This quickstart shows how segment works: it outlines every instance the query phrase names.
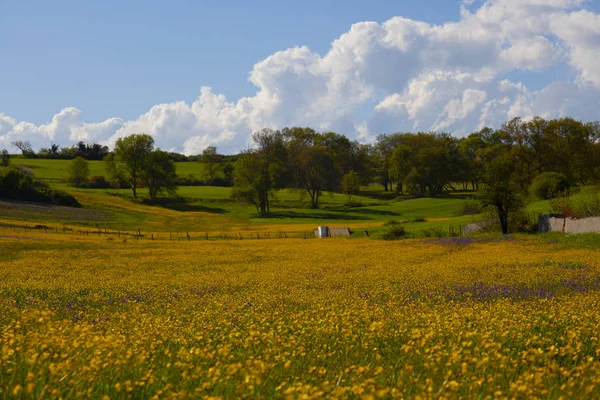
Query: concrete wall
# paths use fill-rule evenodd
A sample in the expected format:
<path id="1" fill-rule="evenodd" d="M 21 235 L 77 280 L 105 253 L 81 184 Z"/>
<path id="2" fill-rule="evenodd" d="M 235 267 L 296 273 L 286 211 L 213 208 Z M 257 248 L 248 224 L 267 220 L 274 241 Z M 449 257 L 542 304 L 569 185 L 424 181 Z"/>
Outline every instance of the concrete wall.
<path id="1" fill-rule="evenodd" d="M 494 221 L 483 221 L 481 222 L 473 223 L 465 225 L 463 229 L 463 233 L 465 234 L 469 234 L 486 229 L 494 224 Z"/>
<path id="2" fill-rule="evenodd" d="M 351 233 L 349 228 L 331 228 L 325 227 L 326 229 L 327 234 L 324 236 L 320 235 L 319 231 L 318 229 L 314 231 L 316 237 L 341 237 L 339 236 L 347 237 L 351 236 Z"/>
<path id="3" fill-rule="evenodd" d="M 564 218 L 548 215 L 542 215 L 539 219 L 539 232 L 553 232 L 576 233 L 600 232 L 600 217 L 594 217 L 579 219 Z"/>
<path id="4" fill-rule="evenodd" d="M 350 236 L 350 229 L 348 228 L 329 228 L 329 234 L 331 237 L 342 236 L 346 236 L 346 237 Z"/>

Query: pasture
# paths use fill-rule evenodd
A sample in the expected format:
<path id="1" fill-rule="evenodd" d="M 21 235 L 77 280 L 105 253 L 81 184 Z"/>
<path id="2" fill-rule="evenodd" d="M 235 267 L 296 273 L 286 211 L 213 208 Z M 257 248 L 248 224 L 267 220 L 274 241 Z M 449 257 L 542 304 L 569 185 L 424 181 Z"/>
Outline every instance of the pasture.
<path id="1" fill-rule="evenodd" d="M 0 398 L 322 398 L 597 398 L 600 394 L 600 349 L 597 328 L 600 324 L 600 252 L 576 241 L 557 242 L 553 236 L 434 239 L 385 242 L 362 239 L 303 239 L 215 241 L 124 240 L 114 237 L 15 231 L 0 228 Z"/>
<path id="2" fill-rule="evenodd" d="M 178 192 L 179 200 L 158 205 L 144 204 L 145 189 L 140 189 L 141 197 L 137 202 L 132 198 L 131 189 L 85 189 L 68 186 L 66 182 L 68 160 L 23 159 L 15 157 L 13 161 L 30 167 L 38 178 L 56 188 L 67 191 L 76 197 L 86 211 L 96 212 L 103 217 L 96 221 L 75 210 L 65 213 L 63 209 L 56 207 L 37 208 L 29 206 L 15 212 L 15 206 L 0 201 L 0 221 L 6 224 L 26 222 L 32 224 L 36 223 L 116 230 L 155 232 L 175 231 L 186 232 L 225 232 L 233 234 L 246 231 L 287 231 L 312 230 L 316 225 L 347 226 L 361 233 L 366 229 L 375 230 L 387 221 L 402 221 L 407 231 L 418 236 L 425 230 L 437 227 L 447 233 L 451 224 L 455 232 L 459 232 L 459 226 L 478 220 L 482 216 L 460 215 L 460 211 L 469 194 L 461 194 L 439 198 L 395 199 L 394 194 L 385 192 L 378 186 L 363 187 L 360 195 L 353 196 L 350 204 L 346 195 L 325 192 L 321 199 L 321 208 L 312 210 L 308 204 L 308 199 L 303 190 L 279 190 L 271 201 L 272 214 L 267 217 L 258 217 L 254 206 L 241 204 L 231 200 L 231 188 L 204 186 L 180 186 Z M 176 167 L 180 176 L 192 175 L 198 178 L 203 176 L 203 166 L 197 162 L 179 162 Z M 90 175 L 104 175 L 104 166 L 101 161 L 90 161 Z"/>

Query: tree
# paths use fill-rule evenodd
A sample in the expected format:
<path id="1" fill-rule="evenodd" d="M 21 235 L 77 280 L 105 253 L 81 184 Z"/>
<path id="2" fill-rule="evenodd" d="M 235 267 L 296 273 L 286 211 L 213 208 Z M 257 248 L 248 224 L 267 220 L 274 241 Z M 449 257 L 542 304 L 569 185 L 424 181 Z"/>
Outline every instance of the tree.
<path id="1" fill-rule="evenodd" d="M 403 180 L 408 176 L 411 170 L 411 150 L 408 146 L 404 145 L 400 145 L 393 150 L 392 155 L 390 159 L 390 175 L 394 177 L 396 182 L 396 193 L 401 195 L 403 186 L 402 185 Z"/>
<path id="2" fill-rule="evenodd" d="M 68 168 L 68 182 L 78 187 L 84 183 L 88 181 L 90 172 L 89 163 L 81 157 L 77 157 L 71 161 Z"/>
<path id="3" fill-rule="evenodd" d="M 503 235 L 509 233 L 509 216 L 513 213 L 519 211 L 523 207 L 523 203 L 520 190 L 520 183 L 518 177 L 518 171 L 513 160 L 505 154 L 499 154 L 485 165 L 484 171 L 481 179 L 484 185 L 479 194 L 479 199 L 483 207 L 494 207 L 497 214 Z"/>
<path id="4" fill-rule="evenodd" d="M 232 163 L 231 162 L 227 162 L 223 167 L 224 180 L 227 186 L 231 186 L 233 183 L 233 175 L 234 167 Z"/>
<path id="5" fill-rule="evenodd" d="M 233 183 L 232 198 L 240 202 L 254 205 L 259 215 L 263 216 L 269 213 L 269 197 L 271 194 L 272 188 L 269 183 L 265 178 L 263 174 L 255 173 L 263 168 L 263 161 L 259 152 L 255 151 L 249 151 L 241 154 L 235 164 L 233 172 Z"/>
<path id="6" fill-rule="evenodd" d="M 256 146 L 255 149 L 242 153 L 236 162 L 233 173 L 234 188 L 232 192 L 232 198 L 255 205 L 258 213 L 262 216 L 267 215 L 270 211 L 269 200 L 274 190 L 280 186 L 285 156 L 282 132 L 266 128 L 253 134 L 252 138 Z"/>
<path id="7" fill-rule="evenodd" d="M 157 195 L 166 192 L 173 195 L 176 191 L 176 179 L 177 179 L 175 163 L 170 158 L 168 154 L 159 149 L 150 153 L 142 170 L 142 178 L 148 187 L 150 199 L 155 199 Z"/>
<path id="8" fill-rule="evenodd" d="M 210 181 L 213 181 L 220 165 L 222 158 L 222 156 L 217 153 L 217 148 L 214 146 L 209 146 L 203 150 L 201 155 L 200 160 L 204 165 Z"/>
<path id="9" fill-rule="evenodd" d="M 110 181 L 111 186 L 118 188 L 126 188 L 128 185 L 127 171 L 123 163 L 118 163 L 116 158 L 114 154 L 110 152 L 103 160 L 105 166 L 105 170 L 108 177 Z"/>
<path id="10" fill-rule="evenodd" d="M 348 201 L 352 201 L 351 200 L 352 195 L 359 193 L 360 189 L 360 178 L 358 174 L 354 171 L 350 171 L 344 175 L 341 182 L 342 188 L 342 192 L 348 196 Z"/>
<path id="11" fill-rule="evenodd" d="M 27 157 L 31 157 L 35 154 L 29 141 L 25 141 L 19 140 L 17 141 L 12 141 L 11 145 L 17 148 L 21 151 L 23 156 Z"/>
<path id="12" fill-rule="evenodd" d="M 0 170 L 0 197 L 18 199 L 23 197 L 27 198 L 31 198 L 31 194 L 35 192 L 35 180 L 32 171 L 20 165 L 12 165 L 7 168 Z"/>
<path id="13" fill-rule="evenodd" d="M 154 139 L 150 136 L 146 134 L 132 134 L 132 135 L 118 139 L 115 146 L 114 152 L 117 163 L 122 163 L 129 174 L 129 181 L 133 194 L 134 198 L 137 198 L 137 189 L 143 170 L 144 166 L 148 165 L 148 159 L 153 149 L 154 143 Z"/>
<path id="14" fill-rule="evenodd" d="M 1 153 L 0 161 L 0 165 L 5 167 L 9 166 L 10 162 L 10 156 L 9 152 L 5 149 L 3 149 Z"/>
<path id="15" fill-rule="evenodd" d="M 319 200 L 323 191 L 333 189 L 335 176 L 334 161 L 330 153 L 323 146 L 311 146 L 304 148 L 300 154 L 300 184 L 308 193 L 311 199 L 311 208 L 315 209 L 319 208 Z"/>

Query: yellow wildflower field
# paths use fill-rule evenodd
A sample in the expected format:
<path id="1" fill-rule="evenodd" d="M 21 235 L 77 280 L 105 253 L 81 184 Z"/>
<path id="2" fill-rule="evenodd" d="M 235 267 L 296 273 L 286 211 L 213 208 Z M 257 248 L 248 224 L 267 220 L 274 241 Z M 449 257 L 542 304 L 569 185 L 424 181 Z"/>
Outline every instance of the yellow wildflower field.
<path id="1" fill-rule="evenodd" d="M 482 398 L 600 398 L 600 251 L 572 248 L 531 239 L 496 240 L 468 239 L 407 240 L 398 242 L 382 242 L 363 239 L 195 240 L 121 240 L 103 237 L 0 231 L 0 398 L 254 398 Z"/>

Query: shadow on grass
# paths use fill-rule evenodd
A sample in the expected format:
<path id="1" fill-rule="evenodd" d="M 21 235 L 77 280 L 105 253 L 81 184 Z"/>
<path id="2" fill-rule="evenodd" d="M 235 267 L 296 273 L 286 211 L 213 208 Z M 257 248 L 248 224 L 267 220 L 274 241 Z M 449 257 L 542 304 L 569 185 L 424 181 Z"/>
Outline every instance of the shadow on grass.
<path id="1" fill-rule="evenodd" d="M 324 207 L 324 210 L 333 211 L 343 213 L 363 214 L 367 215 L 380 216 L 400 216 L 401 214 L 396 212 L 383 210 L 378 210 L 362 207 L 356 207 L 340 206 L 338 207 Z"/>
<path id="2" fill-rule="evenodd" d="M 155 206 L 164 208 L 176 211 L 189 212 L 203 212 L 217 214 L 224 214 L 227 212 L 225 209 L 218 207 L 209 207 L 198 204 L 191 202 L 187 199 L 183 198 L 160 198 L 155 200 L 146 199 L 142 201 L 143 204 L 151 206 Z"/>
<path id="3" fill-rule="evenodd" d="M 280 211 L 276 212 L 273 212 L 264 217 L 266 218 L 275 219 L 312 219 L 335 220 L 369 220 L 369 218 L 361 216 L 352 215 L 336 213 L 331 213 L 319 211 L 312 212 L 290 211 Z"/>

